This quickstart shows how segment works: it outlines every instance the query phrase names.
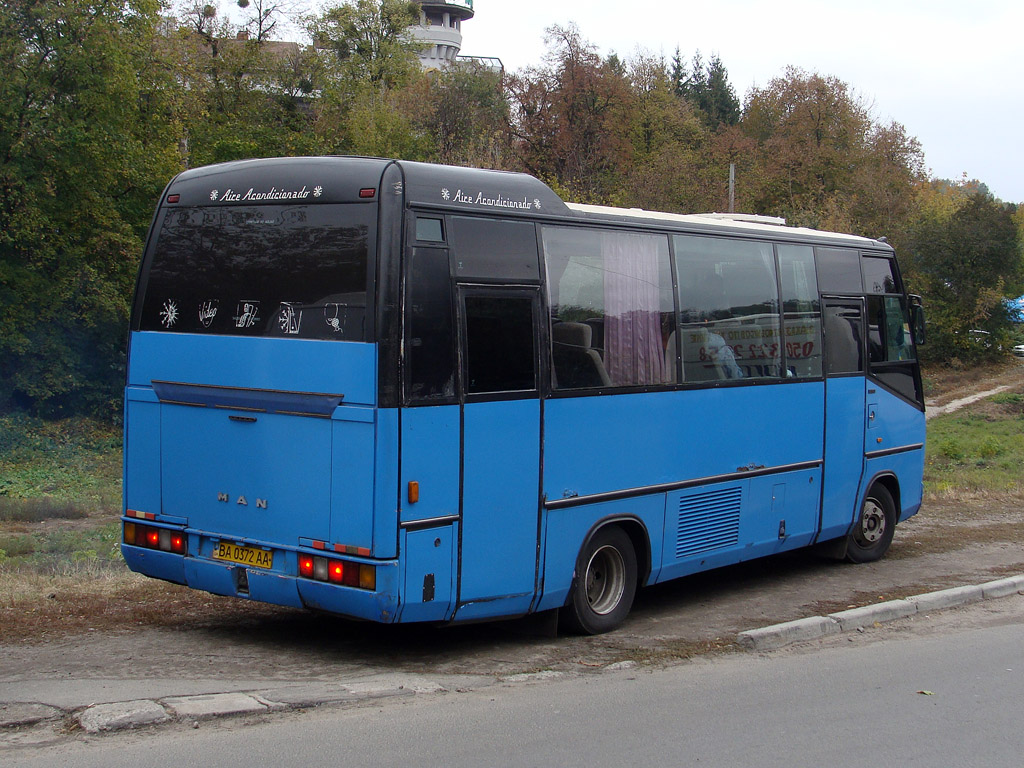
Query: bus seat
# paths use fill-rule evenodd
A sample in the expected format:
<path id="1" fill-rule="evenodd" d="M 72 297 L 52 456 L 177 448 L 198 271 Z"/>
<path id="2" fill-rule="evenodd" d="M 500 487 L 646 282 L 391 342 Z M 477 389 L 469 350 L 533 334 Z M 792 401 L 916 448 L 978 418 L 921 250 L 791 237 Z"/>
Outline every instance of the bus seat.
<path id="1" fill-rule="evenodd" d="M 591 347 L 593 329 L 585 323 L 571 322 L 561 322 L 552 325 L 552 355 L 556 379 L 560 388 L 572 389 L 578 388 L 608 386 L 612 383 L 598 352 Z"/>

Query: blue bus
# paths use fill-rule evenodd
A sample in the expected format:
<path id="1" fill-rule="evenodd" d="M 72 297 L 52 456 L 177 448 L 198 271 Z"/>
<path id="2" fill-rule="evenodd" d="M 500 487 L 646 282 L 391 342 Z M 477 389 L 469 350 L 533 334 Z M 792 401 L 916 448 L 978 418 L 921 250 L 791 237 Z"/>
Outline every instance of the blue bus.
<path id="1" fill-rule="evenodd" d="M 678 215 L 570 204 L 529 175 L 370 158 L 322 157 L 239 161 L 190 170 L 172 179 L 162 196 L 145 246 L 132 313 L 126 389 L 123 554 L 131 570 L 208 592 L 382 622 L 459 622 L 559 610 L 569 628 L 586 633 L 608 632 L 628 616 L 637 587 L 819 543 L 854 562 L 874 561 L 887 551 L 897 524 L 918 511 L 922 497 L 924 406 L 916 349 L 924 328 L 919 302 L 906 294 L 892 248 L 885 241 L 786 226 L 780 219 L 734 215 Z"/>

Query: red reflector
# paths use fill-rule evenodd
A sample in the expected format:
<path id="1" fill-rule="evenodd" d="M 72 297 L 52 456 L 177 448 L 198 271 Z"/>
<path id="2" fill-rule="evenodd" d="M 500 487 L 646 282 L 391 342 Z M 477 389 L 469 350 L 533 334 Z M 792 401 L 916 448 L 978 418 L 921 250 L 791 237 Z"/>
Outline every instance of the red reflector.
<path id="1" fill-rule="evenodd" d="M 171 194 L 173 195 L 168 195 L 167 200 L 168 203 L 175 203 L 179 202 L 180 196 L 177 194 Z"/>
<path id="2" fill-rule="evenodd" d="M 330 562 L 329 571 L 329 581 L 337 583 L 342 583 L 346 570 L 341 562 Z"/>
<path id="3" fill-rule="evenodd" d="M 301 576 L 312 579 L 314 571 L 314 564 L 313 557 L 309 556 L 299 556 L 299 572 Z"/>
<path id="4" fill-rule="evenodd" d="M 369 199 L 375 197 L 376 188 L 364 188 L 359 190 L 359 197 L 365 199 Z"/>

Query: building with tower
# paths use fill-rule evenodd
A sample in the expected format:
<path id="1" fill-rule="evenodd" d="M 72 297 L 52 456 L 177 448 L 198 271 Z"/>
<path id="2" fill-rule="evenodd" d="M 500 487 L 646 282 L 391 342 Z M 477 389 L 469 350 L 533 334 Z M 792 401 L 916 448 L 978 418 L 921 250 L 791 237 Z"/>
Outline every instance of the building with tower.
<path id="1" fill-rule="evenodd" d="M 412 28 L 413 38 L 424 44 L 424 48 L 419 55 L 421 64 L 425 70 L 438 69 L 448 66 L 461 59 L 468 59 L 477 61 L 491 69 L 501 69 L 501 61 L 495 58 L 483 57 L 460 57 L 462 42 L 462 22 L 474 16 L 473 0 L 420 0 L 421 10 L 421 17 L 419 25 Z"/>

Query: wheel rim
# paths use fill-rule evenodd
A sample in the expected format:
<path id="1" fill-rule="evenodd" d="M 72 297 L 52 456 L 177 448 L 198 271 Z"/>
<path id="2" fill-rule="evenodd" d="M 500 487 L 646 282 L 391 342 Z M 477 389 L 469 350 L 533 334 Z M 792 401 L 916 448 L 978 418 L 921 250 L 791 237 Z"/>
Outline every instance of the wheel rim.
<path id="1" fill-rule="evenodd" d="M 867 499 L 856 534 L 856 538 L 859 544 L 866 547 L 870 547 L 882 539 L 885 533 L 887 523 L 884 510 L 875 499 Z"/>
<path id="2" fill-rule="evenodd" d="M 611 613 L 619 604 L 625 589 L 626 569 L 622 554 L 613 546 L 607 545 L 596 550 L 588 563 L 585 580 L 587 601 L 592 611 L 600 615 Z"/>

